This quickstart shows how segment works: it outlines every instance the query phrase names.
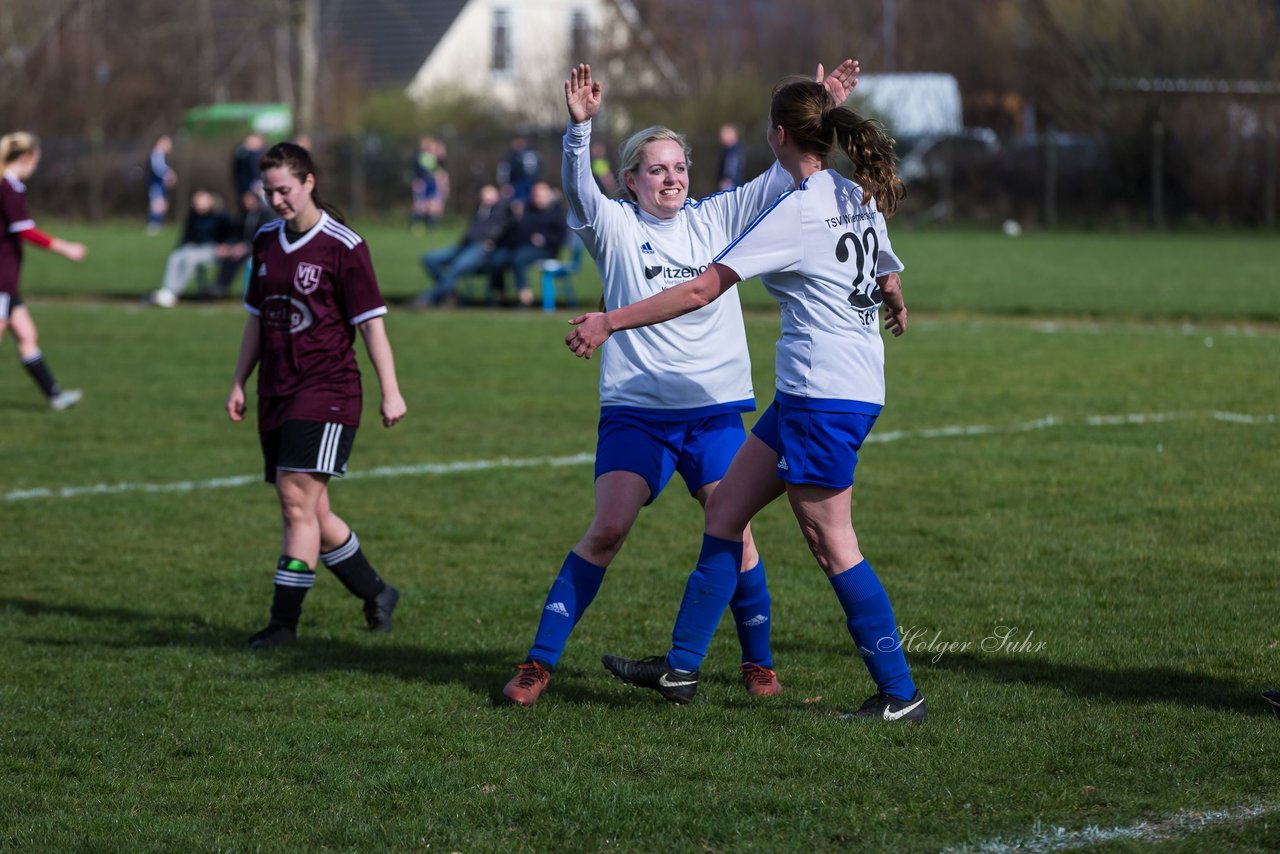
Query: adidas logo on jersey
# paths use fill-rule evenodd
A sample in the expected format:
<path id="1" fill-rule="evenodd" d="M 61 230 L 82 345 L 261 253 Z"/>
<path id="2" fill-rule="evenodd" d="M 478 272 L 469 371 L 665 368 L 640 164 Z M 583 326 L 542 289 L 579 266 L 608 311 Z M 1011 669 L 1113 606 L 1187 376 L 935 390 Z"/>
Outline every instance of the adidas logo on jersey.
<path id="1" fill-rule="evenodd" d="M 267 269 L 264 261 L 260 266 L 257 272 L 257 276 L 261 277 L 266 275 Z"/>
<path id="2" fill-rule="evenodd" d="M 779 458 L 779 462 L 777 464 L 777 469 L 784 471 L 789 471 L 789 467 L 785 458 L 785 456 Z"/>
<path id="3" fill-rule="evenodd" d="M 645 242 L 640 246 L 642 253 L 647 254 L 655 254 L 655 251 L 649 242 Z"/>
<path id="4" fill-rule="evenodd" d="M 763 614 L 759 614 L 743 622 L 742 625 L 748 627 L 756 627 L 765 624 L 769 618 Z"/>
<path id="5" fill-rule="evenodd" d="M 563 617 L 568 618 L 570 615 L 565 605 L 561 602 L 554 602 L 546 605 L 544 610 L 550 611 Z"/>

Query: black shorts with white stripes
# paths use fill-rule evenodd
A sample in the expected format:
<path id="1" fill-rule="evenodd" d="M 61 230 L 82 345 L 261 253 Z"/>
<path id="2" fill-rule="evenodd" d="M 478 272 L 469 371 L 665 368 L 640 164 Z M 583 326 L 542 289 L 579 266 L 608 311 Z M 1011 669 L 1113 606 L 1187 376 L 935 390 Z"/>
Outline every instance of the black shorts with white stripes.
<path id="1" fill-rule="evenodd" d="M 15 293 L 0 292 L 0 321 L 8 321 L 13 310 L 24 304 L 22 298 L 19 294 Z"/>
<path id="2" fill-rule="evenodd" d="M 291 420 L 278 428 L 260 433 L 264 462 L 264 476 L 267 483 L 275 483 L 277 470 L 309 472 L 337 477 L 345 475 L 357 428 L 341 424 Z"/>

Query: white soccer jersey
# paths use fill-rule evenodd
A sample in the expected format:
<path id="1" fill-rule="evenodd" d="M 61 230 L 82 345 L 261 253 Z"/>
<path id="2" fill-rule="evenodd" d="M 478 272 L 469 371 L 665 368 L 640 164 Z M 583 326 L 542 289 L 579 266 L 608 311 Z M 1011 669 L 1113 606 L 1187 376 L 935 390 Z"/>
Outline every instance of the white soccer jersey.
<path id="1" fill-rule="evenodd" d="M 881 294 L 875 278 L 904 268 L 892 249 L 884 220 L 873 199 L 864 200 L 861 187 L 833 170 L 813 173 L 800 188 L 781 197 L 714 261 L 732 269 L 744 280 L 757 275 L 781 307 L 781 335 L 776 348 L 777 391 L 804 398 L 869 404 L 874 412 L 884 403 L 883 347 L 879 321 Z"/>
<path id="2" fill-rule="evenodd" d="M 576 125 L 570 122 L 564 138 L 563 181 L 568 209 L 568 225 L 580 236 L 601 272 L 606 310 L 627 305 L 698 276 L 724 246 L 793 183 L 789 175 L 776 164 L 748 185 L 694 202 L 688 200 L 673 219 L 661 220 L 644 213 L 634 202 L 611 200 L 598 190 L 590 169 L 591 121 Z M 601 348 L 600 394 L 602 407 L 627 407 L 662 411 L 662 417 L 673 420 L 755 408 L 749 359 L 740 303 L 736 291 L 697 311 L 652 327 L 616 332 Z"/>

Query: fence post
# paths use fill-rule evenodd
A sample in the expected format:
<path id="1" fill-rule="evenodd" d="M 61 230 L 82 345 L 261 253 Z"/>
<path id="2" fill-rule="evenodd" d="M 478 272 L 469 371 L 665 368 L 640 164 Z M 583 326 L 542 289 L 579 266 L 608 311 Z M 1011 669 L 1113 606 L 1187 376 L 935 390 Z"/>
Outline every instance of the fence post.
<path id="1" fill-rule="evenodd" d="M 363 215 L 367 202 L 366 159 L 368 155 L 365 132 L 361 129 L 355 129 L 352 133 L 351 141 L 352 151 L 350 176 L 351 176 L 350 198 L 354 214 Z"/>
<path id="2" fill-rule="evenodd" d="M 1044 135 L 1044 220 L 1046 227 L 1051 227 L 1057 224 L 1057 196 L 1059 161 L 1059 153 L 1057 148 L 1053 126 L 1049 124 Z"/>
<path id="3" fill-rule="evenodd" d="M 1163 110 L 1153 124 L 1152 135 L 1152 193 L 1151 200 L 1152 204 L 1153 224 L 1158 229 L 1165 229 L 1165 222 L 1163 192 L 1163 155 L 1165 131 L 1163 120 Z"/>
<path id="4" fill-rule="evenodd" d="M 1265 136 L 1264 171 L 1264 223 L 1267 228 L 1274 228 L 1276 224 L 1277 164 L 1277 129 L 1274 120 L 1268 122 Z"/>

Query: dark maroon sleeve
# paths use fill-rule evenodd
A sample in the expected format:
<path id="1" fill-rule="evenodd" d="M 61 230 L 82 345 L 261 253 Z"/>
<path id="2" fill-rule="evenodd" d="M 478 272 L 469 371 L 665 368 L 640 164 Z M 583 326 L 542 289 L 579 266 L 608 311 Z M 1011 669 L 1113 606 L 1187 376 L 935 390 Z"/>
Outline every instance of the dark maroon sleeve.
<path id="1" fill-rule="evenodd" d="M 2 206 L 4 228 L 7 233 L 14 233 L 34 227 L 34 222 L 28 211 L 24 194 L 16 190 L 4 180 L 0 179 L 0 206 Z M 15 229 L 15 225 L 21 228 Z"/>
<path id="2" fill-rule="evenodd" d="M 353 248 L 343 252 L 338 285 L 347 322 L 358 324 L 387 312 L 386 305 L 379 289 L 367 244 L 363 240 Z"/>

